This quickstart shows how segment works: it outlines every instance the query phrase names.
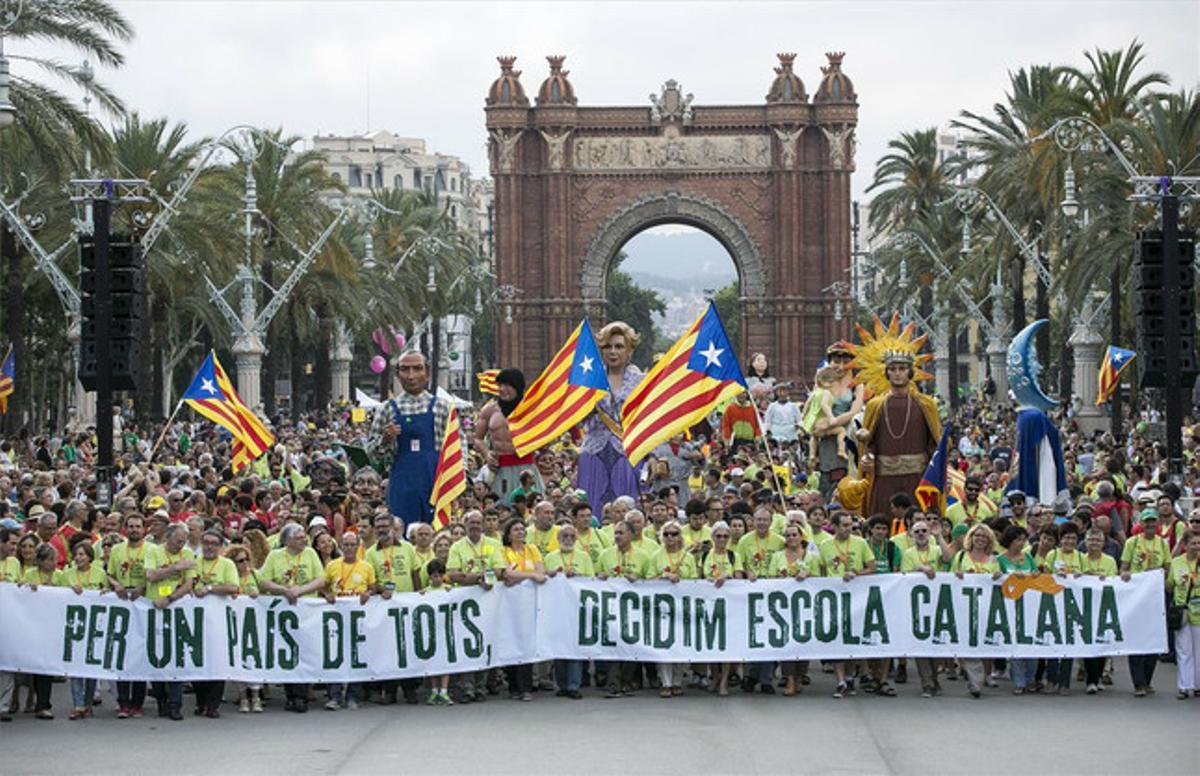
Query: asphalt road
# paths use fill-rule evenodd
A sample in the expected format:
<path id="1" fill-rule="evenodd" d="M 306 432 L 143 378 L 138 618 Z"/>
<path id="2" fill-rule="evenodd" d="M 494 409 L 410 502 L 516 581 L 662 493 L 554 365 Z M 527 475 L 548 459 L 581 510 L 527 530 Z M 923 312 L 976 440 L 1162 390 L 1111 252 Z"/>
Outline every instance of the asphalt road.
<path id="1" fill-rule="evenodd" d="M 1079 687 L 1070 697 L 1012 696 L 1005 681 L 978 700 L 968 698 L 963 682 L 945 682 L 946 696 L 922 700 L 914 683 L 901 686 L 897 698 L 861 696 L 832 700 L 832 676 L 818 673 L 799 697 L 732 694 L 724 699 L 694 689 L 678 699 L 662 700 L 651 690 L 631 698 L 607 700 L 591 689 L 580 702 L 539 693 L 532 704 L 493 697 L 487 703 L 449 708 L 364 705 L 355 711 L 326 712 L 317 705 L 306 716 L 282 712 L 282 693 L 276 691 L 265 714 L 246 716 L 226 704 L 221 720 L 189 718 L 179 724 L 155 719 L 116 721 L 109 697 L 92 720 L 67 722 L 66 686 L 55 685 L 56 721 L 38 721 L 26 714 L 0 726 L 0 774 L 131 774 L 152 772 L 220 774 L 509 774 L 737 774 L 1107 774 L 1194 774 L 1200 772 L 1200 698 L 1180 702 L 1174 698 L 1174 666 L 1159 666 L 1156 696 L 1134 699 L 1122 661 L 1115 685 L 1098 696 L 1086 696 Z"/>

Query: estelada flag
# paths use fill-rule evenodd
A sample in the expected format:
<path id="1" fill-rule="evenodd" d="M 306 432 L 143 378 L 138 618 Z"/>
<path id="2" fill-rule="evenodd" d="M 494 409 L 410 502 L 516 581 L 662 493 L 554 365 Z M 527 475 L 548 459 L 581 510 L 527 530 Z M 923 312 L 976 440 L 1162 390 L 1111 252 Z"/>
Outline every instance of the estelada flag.
<path id="1" fill-rule="evenodd" d="M 15 386 L 15 367 L 14 354 L 11 345 L 6 356 L 0 366 L 0 413 L 7 412 L 8 397 L 14 392 Z"/>
<path id="2" fill-rule="evenodd" d="M 262 422 L 241 400 L 214 353 L 210 352 L 192 382 L 182 397 L 194 410 L 229 431 L 234 438 L 232 467 L 235 472 L 257 459 L 274 444 L 275 439 Z"/>
<path id="3" fill-rule="evenodd" d="M 517 456 L 526 456 L 554 441 L 586 418 L 609 389 L 608 379 L 589 321 L 585 318 L 576 328 L 548 365 L 530 387 L 507 420 Z"/>
<path id="4" fill-rule="evenodd" d="M 944 512 L 947 492 L 948 441 L 950 433 L 950 426 L 943 427 L 942 435 L 937 448 L 929 463 L 925 472 L 915 491 L 915 495 L 923 510 L 927 510 L 936 504 L 941 512 Z"/>
<path id="5" fill-rule="evenodd" d="M 1098 385 L 1098 393 L 1095 405 L 1099 406 L 1108 401 L 1118 388 L 1121 373 L 1137 355 L 1135 351 L 1109 345 L 1106 350 L 1105 356 L 1099 370 Z"/>
<path id="6" fill-rule="evenodd" d="M 710 302 L 706 309 L 650 370 L 625 401 L 622 411 L 622 441 L 630 464 L 634 466 L 660 444 L 693 425 L 715 405 L 747 389 L 744 377 L 715 305 Z"/>
<path id="7" fill-rule="evenodd" d="M 466 478 L 462 438 L 457 410 L 451 407 L 447 420 L 430 497 L 430 503 L 434 508 L 434 524 L 439 528 L 446 526 L 449 522 L 451 506 L 454 500 L 465 491 Z"/>
<path id="8" fill-rule="evenodd" d="M 476 374 L 479 389 L 482 394 L 496 396 L 499 394 L 497 379 L 500 369 L 491 369 Z"/>

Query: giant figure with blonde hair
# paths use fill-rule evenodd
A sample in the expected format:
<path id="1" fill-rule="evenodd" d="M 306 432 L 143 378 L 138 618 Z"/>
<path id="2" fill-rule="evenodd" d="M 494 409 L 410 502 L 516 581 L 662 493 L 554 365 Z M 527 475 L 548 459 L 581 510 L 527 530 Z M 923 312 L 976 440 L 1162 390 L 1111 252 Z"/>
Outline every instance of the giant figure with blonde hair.
<path id="1" fill-rule="evenodd" d="M 626 322 L 614 321 L 603 327 L 596 338 L 611 389 L 583 423 L 585 435 L 579 454 L 577 485 L 586 492 L 594 513 L 601 514 L 605 505 L 625 494 L 637 499 L 639 491 L 639 471 L 630 465 L 621 441 L 621 412 L 624 403 L 644 374 L 629 361 L 641 338 Z"/>

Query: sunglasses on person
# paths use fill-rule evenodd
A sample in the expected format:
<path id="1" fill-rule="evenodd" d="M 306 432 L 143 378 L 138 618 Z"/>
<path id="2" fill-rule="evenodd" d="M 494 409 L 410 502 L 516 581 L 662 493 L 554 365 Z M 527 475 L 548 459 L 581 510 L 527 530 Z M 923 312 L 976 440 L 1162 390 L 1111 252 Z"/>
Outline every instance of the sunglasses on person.
<path id="1" fill-rule="evenodd" d="M 928 533 L 928 529 L 913 529 L 910 533 L 917 534 L 924 534 Z"/>
<path id="2" fill-rule="evenodd" d="M 682 534 L 678 531 L 668 531 L 661 534 L 665 537 L 676 537 Z"/>

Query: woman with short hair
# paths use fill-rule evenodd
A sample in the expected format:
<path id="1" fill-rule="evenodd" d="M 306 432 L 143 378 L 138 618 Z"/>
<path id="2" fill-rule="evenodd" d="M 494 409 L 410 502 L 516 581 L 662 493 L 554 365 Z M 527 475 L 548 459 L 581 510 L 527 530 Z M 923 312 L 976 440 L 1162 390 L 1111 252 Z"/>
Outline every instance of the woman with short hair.
<path id="1" fill-rule="evenodd" d="M 522 519 L 514 517 L 505 524 L 501 532 L 504 558 L 506 566 L 502 574 L 505 585 L 512 586 L 526 580 L 532 580 L 538 584 L 545 583 L 546 575 L 541 554 L 535 546 L 526 543 L 526 528 Z M 505 667 L 511 700 L 532 701 L 533 681 L 533 665 L 529 663 Z"/>

